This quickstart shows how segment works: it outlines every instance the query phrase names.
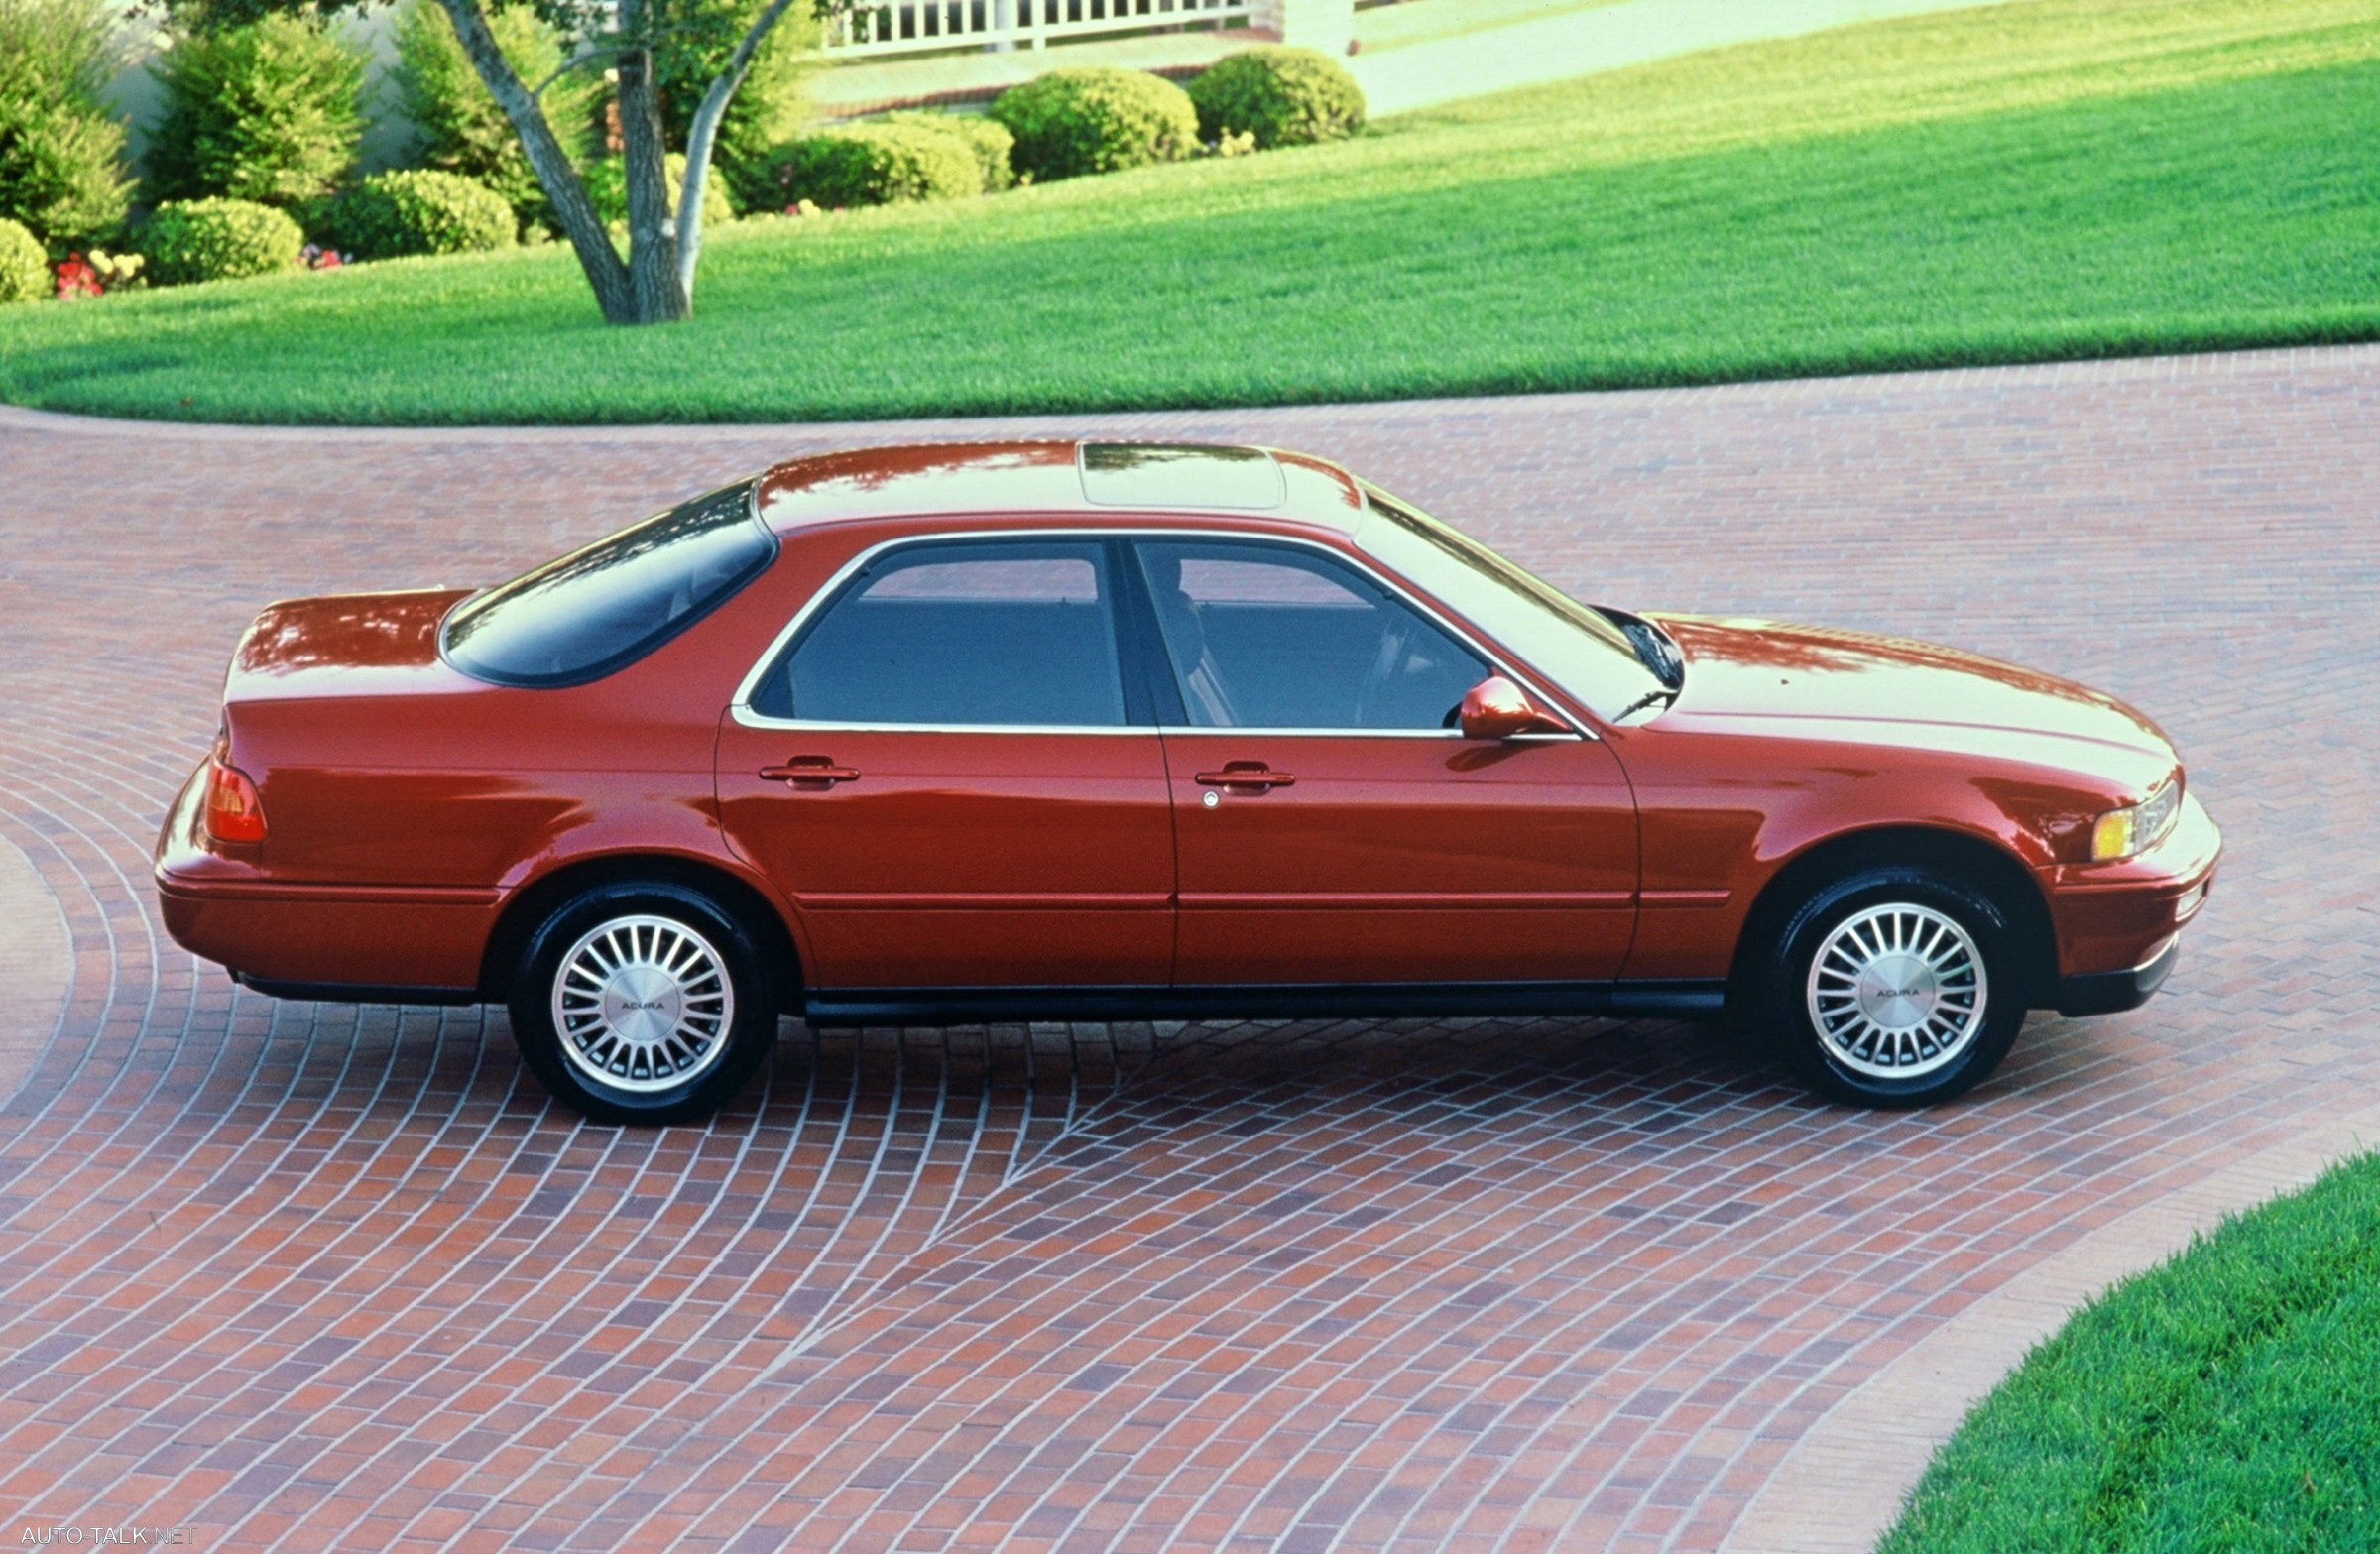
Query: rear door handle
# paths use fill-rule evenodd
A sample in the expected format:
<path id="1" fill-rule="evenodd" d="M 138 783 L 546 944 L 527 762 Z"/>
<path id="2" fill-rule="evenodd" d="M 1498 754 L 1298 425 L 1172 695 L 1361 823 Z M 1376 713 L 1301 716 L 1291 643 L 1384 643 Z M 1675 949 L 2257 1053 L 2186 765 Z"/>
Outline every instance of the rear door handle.
<path id="1" fill-rule="evenodd" d="M 764 779 L 783 781 L 800 785 L 816 784 L 828 786 L 841 782 L 858 780 L 862 774 L 856 769 L 837 765 L 829 758 L 821 756 L 794 756 L 785 764 L 761 768 L 758 774 Z"/>
<path id="2" fill-rule="evenodd" d="M 1228 762 L 1222 770 L 1196 774 L 1195 782 L 1205 786 L 1267 788 L 1291 786 L 1296 780 L 1293 775 L 1274 771 L 1262 762 Z"/>

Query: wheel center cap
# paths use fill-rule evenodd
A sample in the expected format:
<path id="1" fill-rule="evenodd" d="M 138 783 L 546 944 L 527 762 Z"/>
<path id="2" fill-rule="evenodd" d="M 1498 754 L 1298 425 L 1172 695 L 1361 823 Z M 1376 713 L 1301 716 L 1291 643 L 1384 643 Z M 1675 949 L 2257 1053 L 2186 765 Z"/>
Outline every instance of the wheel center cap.
<path id="1" fill-rule="evenodd" d="M 1874 1025 L 1886 1030 L 1904 1030 L 1923 1025 L 1932 1015 L 1940 996 L 1939 980 L 1933 968 L 1915 955 L 1891 954 L 1877 958 L 1858 975 L 1857 996 L 1863 1014 Z"/>
<path id="2" fill-rule="evenodd" d="M 654 1045 L 676 1027 L 681 1014 L 681 993 L 674 979 L 654 966 L 625 966 L 605 986 L 602 1010 L 615 1032 L 624 1040 L 639 1045 Z"/>

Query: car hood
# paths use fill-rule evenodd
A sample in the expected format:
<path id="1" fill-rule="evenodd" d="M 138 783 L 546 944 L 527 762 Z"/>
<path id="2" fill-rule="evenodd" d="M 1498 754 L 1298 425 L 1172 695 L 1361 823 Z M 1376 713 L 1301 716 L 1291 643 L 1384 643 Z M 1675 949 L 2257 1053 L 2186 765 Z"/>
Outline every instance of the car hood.
<path id="1" fill-rule="evenodd" d="M 2157 725 L 2119 700 L 2065 679 L 1964 652 L 1916 641 L 1765 621 L 1657 614 L 1648 616 L 1677 640 L 1688 668 L 1673 714 L 1700 720 L 1763 720 L 1807 727 L 1810 734 L 1841 737 L 1856 728 L 1866 736 L 1942 748 L 1966 748 L 2048 764 L 2107 767 L 2104 759 L 2088 759 L 2088 747 L 2149 760 L 2152 782 L 2174 764 L 2173 748 Z M 2116 765 L 2128 772 L 2147 769 L 2120 757 Z"/>
<path id="2" fill-rule="evenodd" d="M 403 694 L 475 685 L 445 665 L 438 656 L 438 625 L 455 602 L 469 595 L 467 590 L 443 589 L 315 597 L 280 602 L 270 606 L 251 623 L 234 653 L 225 687 L 225 703 L 330 696 Z"/>

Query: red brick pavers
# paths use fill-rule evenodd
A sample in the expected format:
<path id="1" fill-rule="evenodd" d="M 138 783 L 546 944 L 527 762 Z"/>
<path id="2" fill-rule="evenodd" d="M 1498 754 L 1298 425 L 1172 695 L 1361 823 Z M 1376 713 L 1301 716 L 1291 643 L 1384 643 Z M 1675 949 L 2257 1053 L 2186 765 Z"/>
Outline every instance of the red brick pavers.
<path id="1" fill-rule="evenodd" d="M 189 1527 L 200 1546 L 552 1548 L 1712 1548 L 1829 1404 L 1969 1306 L 2091 1233 L 2374 1095 L 2374 698 L 2380 571 L 2369 467 L 2380 442 L 2380 349 L 2357 348 L 1614 395 L 975 423 L 635 431 L 318 433 L 150 429 L 0 414 L 0 634 L 9 658 L 0 828 L 60 902 L 75 957 L 65 1013 L 0 1127 L 0 1518 Z M 1967 1103 L 1913 1117 L 1818 1106 L 1713 1034 L 1670 1024 L 1548 1020 L 789 1032 L 763 1084 L 714 1126 L 644 1134 L 579 1125 L 519 1071 L 500 1014 L 277 1005 L 235 991 L 157 932 L 144 862 L 160 806 L 207 741 L 224 654 L 247 616 L 277 595 L 490 577 L 774 456 L 859 440 L 1084 429 L 1275 441 L 1343 458 L 1597 599 L 1822 620 L 1940 639 L 2085 678 L 2138 701 L 2174 733 L 2231 843 L 2226 872 L 2168 991 L 2141 1013 L 2087 1022 L 2036 1016 L 2004 1074 Z"/>

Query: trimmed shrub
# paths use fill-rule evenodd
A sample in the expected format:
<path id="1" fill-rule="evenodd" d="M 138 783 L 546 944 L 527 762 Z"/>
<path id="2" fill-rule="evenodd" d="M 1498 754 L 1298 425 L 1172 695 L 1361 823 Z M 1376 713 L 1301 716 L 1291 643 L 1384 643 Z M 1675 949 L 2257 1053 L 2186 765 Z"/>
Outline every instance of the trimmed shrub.
<path id="1" fill-rule="evenodd" d="M 599 218 L 609 225 L 626 223 L 625 159 L 616 155 L 594 165 L 586 174 L 587 192 Z M 705 230 L 734 221 L 735 211 L 715 168 L 711 177 L 705 180 L 702 215 Z M 673 213 L 681 193 L 686 158 L 672 152 L 665 157 L 666 189 Z"/>
<path id="2" fill-rule="evenodd" d="M 0 304 L 38 300 L 52 294 L 52 278 L 43 246 L 24 225 L 13 219 L 0 216 Z"/>
<path id="3" fill-rule="evenodd" d="M 249 201 L 221 197 L 161 204 L 151 216 L 139 235 L 149 274 L 158 284 L 170 286 L 269 274 L 298 268 L 303 235 L 295 221 L 279 209 Z"/>
<path id="4" fill-rule="evenodd" d="M 110 14 L 102 0 L 0 0 L 0 218 L 19 224 L 49 242 L 63 245 L 110 233 L 123 222 L 131 189 L 124 163 L 125 127 L 106 110 L 101 93 L 117 64 Z"/>
<path id="5" fill-rule="evenodd" d="M 164 201 L 221 196 L 298 210 L 329 194 L 355 160 L 363 123 L 359 105 L 365 56 L 332 35 L 320 21 L 274 14 L 248 25 L 201 32 L 178 39 L 152 70 L 160 81 L 166 105 L 147 154 L 152 195 Z"/>
<path id="6" fill-rule="evenodd" d="M 1004 92 L 991 106 L 990 116 L 1014 136 L 1012 160 L 1019 172 L 1046 180 L 1117 171 L 1191 156 L 1199 144 L 1197 114 L 1188 96 L 1178 87 L 1154 74 L 1110 66 L 1056 69 Z"/>
<path id="7" fill-rule="evenodd" d="M 784 148 L 777 160 L 773 202 L 780 207 L 808 200 L 827 208 L 956 198 L 982 192 L 982 169 L 968 143 L 940 129 L 865 121 L 801 139 Z"/>
<path id="8" fill-rule="evenodd" d="M 1345 139 L 1363 128 L 1368 105 L 1359 84 L 1341 64 L 1316 50 L 1283 46 L 1259 46 L 1228 56 L 1198 75 L 1187 88 L 1197 113 L 1200 138 L 1212 144 L 1236 134 L 1252 134 L 1257 150 Z"/>
<path id="9" fill-rule="evenodd" d="M 517 220 L 512 205 L 493 190 L 464 177 L 431 170 L 413 170 L 372 175 L 328 203 L 321 225 L 331 247 L 348 251 L 355 259 L 372 260 L 420 255 L 442 255 L 510 247 L 516 242 Z"/>
<path id="10" fill-rule="evenodd" d="M 401 14 L 394 33 L 397 60 L 391 73 L 400 107 L 417 134 L 408 161 L 420 168 L 465 177 L 495 191 L 511 205 L 519 222 L 552 225 L 549 204 L 513 128 L 465 55 L 444 9 L 432 0 L 413 0 Z M 597 155 L 596 114 L 606 92 L 600 70 L 581 69 L 553 80 L 539 99 L 546 116 L 571 163 L 583 170 Z M 489 26 L 505 58 L 527 84 L 547 80 L 568 56 L 562 34 L 525 3 L 499 7 L 488 13 Z"/>
<path id="11" fill-rule="evenodd" d="M 999 123 L 983 115 L 911 111 L 887 114 L 869 122 L 886 125 L 912 127 L 961 139 L 980 166 L 983 193 L 1001 192 L 1014 184 L 1014 171 L 1011 160 L 1015 138 Z"/>

